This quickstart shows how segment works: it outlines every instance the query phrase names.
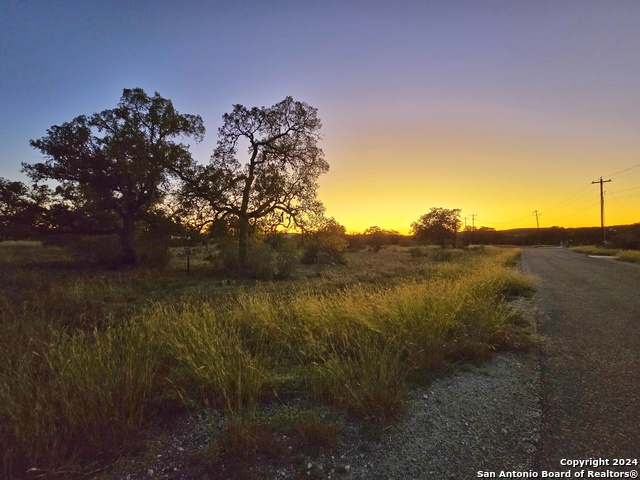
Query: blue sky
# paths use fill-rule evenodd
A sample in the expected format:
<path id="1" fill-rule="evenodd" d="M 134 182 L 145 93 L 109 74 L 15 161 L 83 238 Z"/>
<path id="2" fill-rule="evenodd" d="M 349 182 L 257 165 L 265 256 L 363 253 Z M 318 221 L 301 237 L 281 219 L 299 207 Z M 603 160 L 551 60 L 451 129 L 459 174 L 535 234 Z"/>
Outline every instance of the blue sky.
<path id="1" fill-rule="evenodd" d="M 116 105 L 124 88 L 140 87 L 172 99 L 178 111 L 202 115 L 207 131 L 205 141 L 191 148 L 197 161 L 206 162 L 214 147 L 222 115 L 238 103 L 248 106 L 272 105 L 288 95 L 317 107 L 324 125 L 322 146 L 332 171 L 321 179 L 320 195 L 329 214 L 354 231 L 373 225 L 402 230 L 433 206 L 463 209 L 463 215 L 477 214 L 477 223 L 498 228 L 535 225 L 533 210 L 542 211 L 541 226 L 599 224 L 598 188 L 587 188 L 594 179 L 640 165 L 640 1 L 378 1 L 160 2 L 78 1 L 38 2 L 1 0 L 0 21 L 0 107 L 0 176 L 21 180 L 20 163 L 41 161 L 40 153 L 29 147 L 29 140 L 44 136 L 48 127 Z M 607 219 L 615 224 L 640 222 L 640 168 L 632 168 L 608 185 Z"/>

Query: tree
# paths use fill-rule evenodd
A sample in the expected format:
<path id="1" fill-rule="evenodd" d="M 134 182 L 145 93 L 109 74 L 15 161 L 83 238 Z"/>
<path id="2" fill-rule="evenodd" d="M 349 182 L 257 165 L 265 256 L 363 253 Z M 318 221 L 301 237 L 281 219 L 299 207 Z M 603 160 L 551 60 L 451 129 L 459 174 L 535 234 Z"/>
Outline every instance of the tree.
<path id="1" fill-rule="evenodd" d="M 9 238 L 22 238 L 35 235 L 46 223 L 46 204 L 51 192 L 47 186 L 30 187 L 19 181 L 11 181 L 0 177 L 0 239 Z"/>
<path id="2" fill-rule="evenodd" d="M 334 263 L 339 263 L 343 262 L 343 252 L 347 249 L 348 245 L 346 238 L 346 228 L 340 224 L 333 218 L 325 219 L 306 237 L 306 248 L 302 259 L 302 263 L 309 264 Z"/>
<path id="3" fill-rule="evenodd" d="M 366 236 L 366 243 L 372 247 L 374 252 L 378 252 L 383 246 L 393 243 L 396 238 L 400 235 L 398 231 L 392 230 L 386 230 L 381 228 L 377 226 L 372 226 L 368 228 L 362 233 Z"/>
<path id="4" fill-rule="evenodd" d="M 31 140 L 30 144 L 46 156 L 45 163 L 23 164 L 23 169 L 36 183 L 46 179 L 54 179 L 62 184 L 58 190 L 68 200 L 85 208 L 89 206 L 98 211 L 111 211 L 119 218 L 118 232 L 123 250 L 123 264 L 133 264 L 139 260 L 135 240 L 135 222 L 147 218 L 152 209 L 162 200 L 173 175 L 190 167 L 193 161 L 187 145 L 179 142 L 181 138 L 192 136 L 197 141 L 202 140 L 205 130 L 201 117 L 197 115 L 180 114 L 175 109 L 171 101 L 162 97 L 157 92 L 150 97 L 140 88 L 124 89 L 118 107 L 88 116 L 81 115 L 69 122 L 49 128 L 46 136 L 38 140 Z"/>
<path id="5" fill-rule="evenodd" d="M 448 209 L 437 207 L 432 207 L 429 213 L 422 215 L 418 221 L 412 223 L 411 229 L 417 240 L 422 242 L 431 241 L 436 241 L 445 249 L 445 240 L 450 239 L 454 248 L 456 244 L 456 235 L 461 226 L 460 213 L 461 209 Z"/>
<path id="6" fill-rule="evenodd" d="M 499 236 L 494 228 L 481 226 L 482 227 L 474 228 L 469 226 L 465 228 L 462 234 L 464 244 L 470 244 L 487 245 L 499 242 Z"/>
<path id="7" fill-rule="evenodd" d="M 238 239 L 238 259 L 240 267 L 246 267 L 249 236 L 252 229 L 274 230 L 278 227 L 306 229 L 321 219 L 324 208 L 316 196 L 318 177 L 330 169 L 318 144 L 320 137 L 321 122 L 317 115 L 317 109 L 289 97 L 270 107 L 248 109 L 241 105 L 234 105 L 233 112 L 223 115 L 223 124 L 219 131 L 219 140 L 208 165 L 198 167 L 192 171 L 183 195 L 187 212 L 203 212 L 206 204 L 209 223 L 224 221 L 235 228 Z M 247 160 L 243 163 L 238 158 L 238 147 L 247 145 Z"/>

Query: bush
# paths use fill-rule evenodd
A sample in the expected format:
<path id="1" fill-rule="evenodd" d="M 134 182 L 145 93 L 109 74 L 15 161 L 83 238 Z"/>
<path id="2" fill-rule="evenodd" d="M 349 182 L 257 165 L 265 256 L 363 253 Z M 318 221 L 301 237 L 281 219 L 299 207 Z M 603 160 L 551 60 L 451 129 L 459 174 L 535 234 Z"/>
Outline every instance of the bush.
<path id="1" fill-rule="evenodd" d="M 320 232 L 305 239 L 306 244 L 302 258 L 302 263 L 307 265 L 316 264 L 338 263 L 345 264 L 343 253 L 347 248 L 348 242 L 342 236 L 328 232 Z"/>
<path id="2" fill-rule="evenodd" d="M 319 255 L 320 249 L 320 245 L 315 242 L 309 243 L 305 246 L 301 259 L 301 263 L 305 265 L 312 265 L 317 263 Z"/>
<path id="3" fill-rule="evenodd" d="M 289 278 L 295 269 L 300 259 L 298 247 L 294 241 L 286 239 L 275 247 L 275 251 L 273 252 L 274 262 L 274 269 L 273 274 L 276 279 L 284 279 Z"/>
<path id="4" fill-rule="evenodd" d="M 353 251 L 359 251 L 363 250 L 366 246 L 364 237 L 361 235 L 347 235 L 346 239 L 348 243 L 348 250 Z"/>
<path id="5" fill-rule="evenodd" d="M 269 279 L 273 277 L 275 272 L 275 265 L 274 256 L 269 246 L 263 243 L 257 243 L 249 246 L 247 254 L 247 261 L 250 271 L 256 278 L 263 279 Z"/>
<path id="6" fill-rule="evenodd" d="M 283 279 L 287 278 L 291 275 L 299 261 L 298 249 L 294 241 L 287 239 L 274 245 L 264 242 L 257 242 L 250 245 L 247 252 L 247 271 L 239 273 L 244 275 L 248 274 L 254 278 L 265 279 Z M 223 268 L 228 272 L 237 272 L 239 267 L 238 262 L 238 248 L 237 244 L 227 244 L 220 248 L 219 258 L 221 259 Z"/>

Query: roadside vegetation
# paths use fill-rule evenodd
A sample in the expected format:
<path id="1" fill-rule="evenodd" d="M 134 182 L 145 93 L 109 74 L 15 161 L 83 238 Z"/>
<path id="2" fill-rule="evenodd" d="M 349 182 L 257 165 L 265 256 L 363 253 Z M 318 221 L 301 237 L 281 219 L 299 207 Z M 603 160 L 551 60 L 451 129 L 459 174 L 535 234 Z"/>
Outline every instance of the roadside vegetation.
<path id="1" fill-rule="evenodd" d="M 636 250 L 627 250 L 612 248 L 607 248 L 599 246 L 580 246 L 578 247 L 571 248 L 572 251 L 588 255 L 599 255 L 616 257 L 616 260 L 633 263 L 640 263 L 640 251 Z"/>
<path id="2" fill-rule="evenodd" d="M 401 247 L 343 252 L 340 262 L 305 265 L 299 262 L 304 246 L 280 246 L 297 260 L 284 281 L 225 277 L 213 256 L 190 262 L 190 274 L 185 273 L 185 259 L 176 248 L 167 269 L 96 270 L 71 256 L 68 249 L 31 242 L 4 242 L 0 244 L 0 334 L 4 340 L 0 355 L 0 447 L 3 475 L 15 479 L 30 475 L 68 478 L 101 467 L 131 449 L 147 426 L 185 411 L 213 409 L 224 414 L 227 430 L 211 444 L 212 459 L 255 451 L 264 432 L 298 434 L 319 444 L 329 443 L 336 434 L 336 418 L 357 418 L 376 423 L 386 423 L 402 410 L 404 392 L 413 382 L 422 381 L 460 362 L 482 360 L 498 349 L 525 348 L 531 341 L 530 333 L 507 299 L 532 292 L 532 283 L 514 268 L 519 253 L 518 249 L 472 248 L 450 250 L 428 247 Z M 259 413 L 266 405 L 279 411 L 266 422 Z M 328 421 L 316 413 L 321 408 L 333 412 Z"/>

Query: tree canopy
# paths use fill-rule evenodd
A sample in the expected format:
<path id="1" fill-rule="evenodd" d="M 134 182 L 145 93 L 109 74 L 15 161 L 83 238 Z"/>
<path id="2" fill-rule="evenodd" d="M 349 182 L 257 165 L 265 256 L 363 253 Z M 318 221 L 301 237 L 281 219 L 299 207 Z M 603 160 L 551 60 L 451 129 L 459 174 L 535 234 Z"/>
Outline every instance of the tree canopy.
<path id="1" fill-rule="evenodd" d="M 424 242 L 433 241 L 439 243 L 444 249 L 446 240 L 450 240 L 454 248 L 456 243 L 456 236 L 461 226 L 460 213 L 461 209 L 447 209 L 439 207 L 432 207 L 428 213 L 421 216 L 417 221 L 412 223 L 411 228 L 414 235 L 419 242 Z"/>
<path id="2" fill-rule="evenodd" d="M 28 237 L 36 234 L 38 230 L 46 224 L 46 204 L 50 194 L 50 189 L 45 185 L 31 187 L 19 181 L 11 181 L 0 177 L 0 239 L 7 238 L 17 238 Z"/>
<path id="3" fill-rule="evenodd" d="M 135 222 L 147 218 L 152 210 L 163 199 L 172 176 L 191 167 L 194 163 L 187 145 L 179 141 L 186 137 L 193 137 L 197 142 L 203 139 L 205 130 L 201 117 L 197 115 L 180 114 L 169 100 L 156 93 L 152 96 L 147 95 L 142 88 L 124 89 L 118 107 L 87 116 L 81 115 L 68 122 L 50 127 L 43 138 L 29 141 L 31 145 L 45 154 L 45 162 L 31 165 L 23 163 L 23 171 L 36 183 L 49 179 L 59 182 L 57 192 L 75 205 L 89 210 L 114 212 L 119 219 L 118 232 L 122 243 L 124 263 L 131 264 L 137 262 L 137 251 L 135 243 Z"/>
<path id="4" fill-rule="evenodd" d="M 259 227 L 265 230 L 273 230 L 281 226 L 304 230 L 318 221 L 324 210 L 322 203 L 317 199 L 318 177 L 330 168 L 319 145 L 321 124 L 316 109 L 303 102 L 294 101 L 292 97 L 287 97 L 271 107 L 254 107 L 249 109 L 241 105 L 234 105 L 232 112 L 224 115 L 217 145 L 207 166 L 199 166 L 192 171 L 183 194 L 187 216 L 200 215 L 202 227 L 207 223 L 225 222 L 236 230 L 239 242 L 238 259 L 241 266 L 246 264 L 249 235 L 251 230 Z M 246 145 L 246 157 L 240 157 L 238 150 Z"/>

